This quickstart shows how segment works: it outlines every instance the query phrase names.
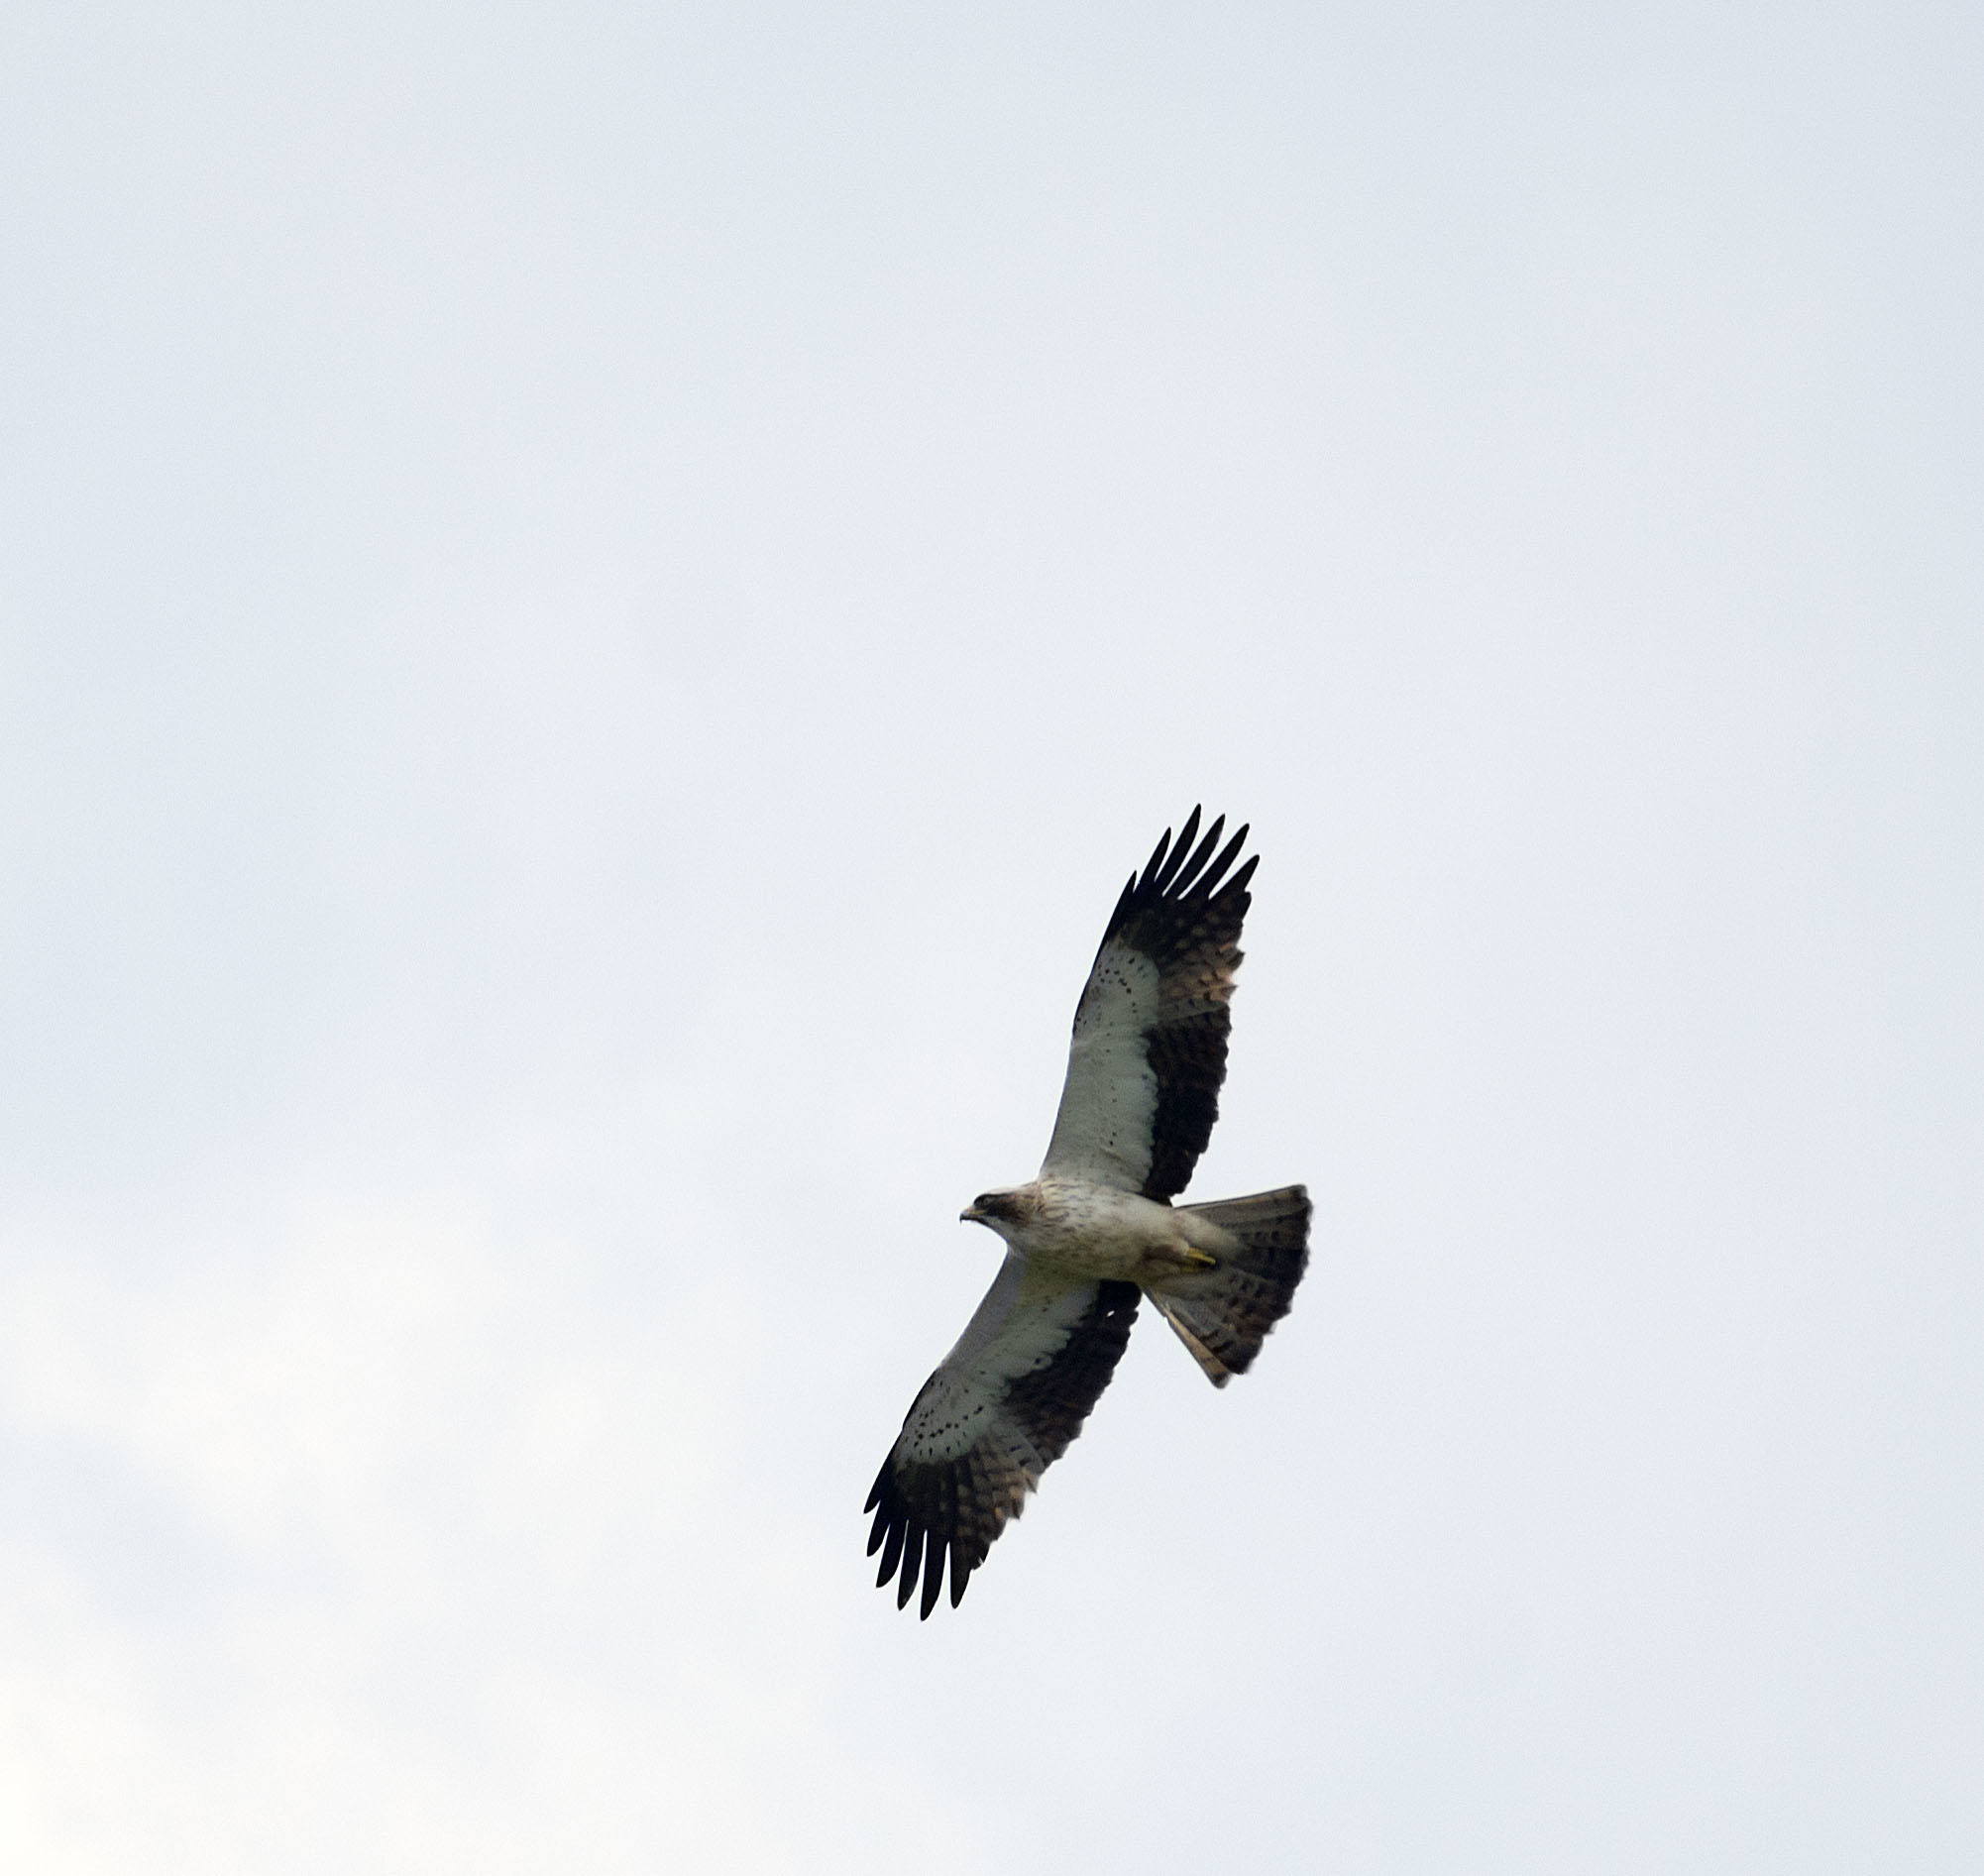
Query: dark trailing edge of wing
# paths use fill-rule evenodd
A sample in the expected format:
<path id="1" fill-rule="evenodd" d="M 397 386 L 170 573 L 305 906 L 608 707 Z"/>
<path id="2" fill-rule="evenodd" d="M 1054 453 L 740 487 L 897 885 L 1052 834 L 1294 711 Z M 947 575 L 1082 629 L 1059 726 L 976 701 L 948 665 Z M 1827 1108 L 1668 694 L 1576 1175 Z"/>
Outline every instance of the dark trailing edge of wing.
<path id="1" fill-rule="evenodd" d="M 906 1606 L 922 1579 L 921 1618 L 928 1619 L 939 1600 L 947 1557 L 953 1608 L 1009 1517 L 1018 1515 L 1040 1474 L 998 1451 L 991 1440 L 982 1440 L 954 1461 L 939 1465 L 899 1465 L 895 1448 L 885 1462 L 863 1509 L 876 1512 L 867 1554 L 882 1550 L 878 1589 L 899 1575 L 898 1607 Z M 999 1410 L 1001 1418 L 1015 1423 L 1047 1467 L 1064 1452 L 1110 1379 L 1127 1344 L 1142 1293 L 1133 1282 L 1101 1282 L 1094 1300 L 1050 1361 L 1009 1382 Z M 923 1402 L 921 1391 L 904 1424 Z"/>
<path id="2" fill-rule="evenodd" d="M 1259 861 L 1252 856 L 1226 879 L 1250 832 L 1244 824 L 1222 848 L 1223 815 L 1199 837 L 1200 808 L 1195 806 L 1173 839 L 1167 828 L 1141 875 L 1132 875 L 1112 914 L 1099 950 L 1118 940 L 1154 959 L 1160 973 L 1159 1020 L 1145 1032 L 1146 1054 L 1158 1085 L 1151 1169 L 1141 1190 L 1145 1196 L 1166 1202 L 1184 1189 L 1217 1118 L 1231 1024 L 1227 1001 L 1241 956 L 1237 942 L 1252 899 L 1248 887 Z"/>

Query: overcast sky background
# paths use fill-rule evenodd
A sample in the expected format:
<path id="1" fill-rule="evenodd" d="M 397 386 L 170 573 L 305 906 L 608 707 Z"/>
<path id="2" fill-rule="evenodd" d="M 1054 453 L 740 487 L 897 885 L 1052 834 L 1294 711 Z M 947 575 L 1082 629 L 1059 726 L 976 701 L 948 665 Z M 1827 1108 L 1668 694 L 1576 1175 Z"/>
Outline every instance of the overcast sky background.
<path id="1" fill-rule="evenodd" d="M 39 1875 L 714 1870 L 1959 1871 L 1984 1866 L 1984 14 L 1963 5 L 1235 8 L 581 5 L 13 8 L 0 29 L 0 1862 Z M 1085 1433 L 953 1610 L 920 1624 L 872 1589 L 860 1503 L 906 1407 L 991 1275 L 998 1247 L 958 1207 L 1039 1162 L 1079 982 L 1121 879 L 1195 800 L 1254 823 L 1262 856 L 1226 1104 L 1195 1197 L 1306 1179 L 1318 1199 L 1312 1274 L 1253 1375 L 1220 1394 L 1149 1319 Z"/>

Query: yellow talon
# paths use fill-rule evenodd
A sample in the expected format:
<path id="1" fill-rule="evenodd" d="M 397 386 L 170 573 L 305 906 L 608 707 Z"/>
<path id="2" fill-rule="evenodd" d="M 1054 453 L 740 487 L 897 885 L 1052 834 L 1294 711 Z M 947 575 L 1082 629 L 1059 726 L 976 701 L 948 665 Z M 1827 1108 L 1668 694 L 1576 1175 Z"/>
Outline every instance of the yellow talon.
<path id="1" fill-rule="evenodd" d="M 1213 1255 L 1194 1248 L 1187 1248 L 1184 1254 L 1184 1259 L 1187 1269 L 1201 1271 L 1212 1270 L 1219 1268 L 1219 1260 Z"/>

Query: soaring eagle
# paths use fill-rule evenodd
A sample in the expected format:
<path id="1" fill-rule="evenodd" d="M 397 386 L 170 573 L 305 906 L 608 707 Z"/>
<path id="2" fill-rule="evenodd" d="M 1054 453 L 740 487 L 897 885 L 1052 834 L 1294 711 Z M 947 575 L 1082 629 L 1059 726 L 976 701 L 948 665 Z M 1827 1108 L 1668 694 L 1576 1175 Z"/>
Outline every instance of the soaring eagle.
<path id="1" fill-rule="evenodd" d="M 1172 841 L 1169 828 L 1118 899 L 1077 1008 L 1062 1098 L 1046 1159 L 1035 1181 L 979 1194 L 960 1216 L 994 1230 L 1007 1243 L 1005 1262 L 957 1343 L 917 1395 L 864 1508 L 875 1513 L 867 1552 L 882 1551 L 878 1588 L 899 1576 L 898 1607 L 906 1606 L 922 1576 L 922 1618 L 937 1604 L 947 1557 L 953 1607 L 1002 1528 L 1078 1432 L 1122 1357 L 1142 1296 L 1152 1300 L 1216 1387 L 1249 1369 L 1271 1326 L 1286 1314 L 1306 1266 L 1310 1200 L 1300 1184 L 1232 1200 L 1173 1207 L 1208 1142 L 1225 1073 L 1232 993 L 1255 857 L 1231 872 L 1247 838 L 1245 826 L 1222 847 L 1223 816 L 1200 838 L 1197 807 Z"/>

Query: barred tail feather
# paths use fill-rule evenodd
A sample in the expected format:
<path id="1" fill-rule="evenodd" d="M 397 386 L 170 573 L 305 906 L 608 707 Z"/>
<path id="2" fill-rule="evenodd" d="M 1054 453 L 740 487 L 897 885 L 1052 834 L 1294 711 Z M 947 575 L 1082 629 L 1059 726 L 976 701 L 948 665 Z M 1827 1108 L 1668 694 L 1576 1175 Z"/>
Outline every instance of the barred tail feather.
<path id="1" fill-rule="evenodd" d="M 1308 1262 L 1307 1238 L 1312 1208 L 1305 1187 L 1297 1185 L 1238 1198 L 1177 1208 L 1217 1227 L 1234 1242 L 1234 1248 L 1222 1250 L 1217 1269 L 1170 1278 L 1146 1291 L 1215 1385 L 1223 1386 L 1232 1375 L 1247 1373 L 1271 1327 L 1287 1313 Z"/>

